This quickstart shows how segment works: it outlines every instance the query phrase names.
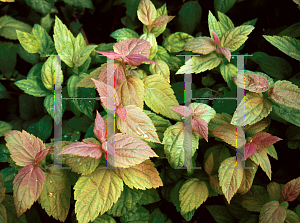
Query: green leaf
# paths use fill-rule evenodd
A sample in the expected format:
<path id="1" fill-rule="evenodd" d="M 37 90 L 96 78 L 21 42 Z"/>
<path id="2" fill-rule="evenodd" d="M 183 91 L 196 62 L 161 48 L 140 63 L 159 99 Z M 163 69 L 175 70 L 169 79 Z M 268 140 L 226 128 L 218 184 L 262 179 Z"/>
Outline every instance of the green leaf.
<path id="1" fill-rule="evenodd" d="M 278 160 L 278 156 L 275 148 L 273 144 L 272 146 L 265 149 L 265 152 L 275 159 Z"/>
<path id="2" fill-rule="evenodd" d="M 37 53 L 39 49 L 39 44 L 40 44 L 37 38 L 33 35 L 29 33 L 16 30 L 18 31 L 16 31 L 18 39 L 20 43 L 25 50 L 30 53 Z"/>
<path id="3" fill-rule="evenodd" d="M 293 37 L 295 38 L 300 36 L 300 22 L 298 22 L 294 24 L 285 29 L 278 34 L 278 36 L 286 36 Z"/>
<path id="4" fill-rule="evenodd" d="M 210 10 L 209 9 L 208 19 L 208 23 L 210 36 L 213 40 L 212 30 L 213 31 L 217 34 L 220 39 L 224 33 L 223 33 L 220 25 L 220 21 L 219 23 L 213 14 L 212 14 Z"/>
<path id="5" fill-rule="evenodd" d="M 161 212 L 159 208 L 156 208 L 151 214 L 150 216 L 149 223 L 164 223 L 166 218 L 162 212 Z"/>
<path id="6" fill-rule="evenodd" d="M 284 220 L 286 217 L 286 211 L 282 205 L 277 201 L 270 201 L 263 206 L 259 217 L 259 222 L 284 222 Z"/>
<path id="7" fill-rule="evenodd" d="M 9 151 L 5 145 L 4 144 L 0 144 L 0 162 L 8 162 L 9 158 L 10 160 L 10 155 Z"/>
<path id="8" fill-rule="evenodd" d="M 146 205 L 152 203 L 154 203 L 161 200 L 159 195 L 156 189 L 153 188 L 149 189 L 143 190 L 143 192 L 142 196 L 138 202 L 141 205 Z"/>
<path id="9" fill-rule="evenodd" d="M 7 221 L 7 214 L 6 209 L 4 205 L 0 203 L 0 221 L 6 223 Z"/>
<path id="10" fill-rule="evenodd" d="M 223 13 L 219 11 L 216 13 L 218 14 L 219 22 L 219 27 L 222 29 L 222 33 L 224 33 L 228 31 L 229 31 L 234 28 L 234 25 L 231 19 Z M 236 0 L 232 0 L 234 1 Z"/>
<path id="11" fill-rule="evenodd" d="M 52 39 L 42 26 L 35 24 L 32 30 L 32 35 L 38 40 L 39 44 L 38 52 L 42 55 L 41 56 L 51 55 L 55 53 L 55 49 L 54 44 Z"/>
<path id="12" fill-rule="evenodd" d="M 179 70 L 175 73 L 178 74 L 184 74 L 186 69 L 191 69 L 191 73 L 195 73 L 197 74 L 203 72 L 207 70 L 211 70 L 216 67 L 221 63 L 221 60 L 216 54 L 212 53 L 207 55 L 202 55 L 199 57 L 195 56 L 193 57 L 184 64 L 186 65 L 181 66 Z"/>
<path id="13" fill-rule="evenodd" d="M 4 186 L 6 189 L 6 193 L 11 193 L 13 190 L 13 181 L 15 177 L 18 172 L 13 168 L 9 167 L 11 168 L 5 168 L 0 171 L 1 174 L 4 182 Z"/>
<path id="14" fill-rule="evenodd" d="M 283 105 L 279 104 L 275 102 L 272 107 L 273 110 L 276 115 L 285 120 L 295 125 L 300 127 L 300 112 L 298 109 L 287 107 Z"/>
<path id="15" fill-rule="evenodd" d="M 121 222 L 124 223 L 130 222 L 131 223 L 148 223 L 149 221 L 150 215 L 148 210 L 143 207 L 139 205 L 136 205 L 132 210 L 128 212 L 120 218 Z"/>
<path id="16" fill-rule="evenodd" d="M 248 38 L 247 36 L 251 33 L 254 28 L 254 26 L 250 25 L 242 25 L 235 28 L 224 33 L 220 39 L 221 43 L 220 42 L 220 47 L 224 47 L 228 49 L 232 52 L 236 51 Z"/>
<path id="17" fill-rule="evenodd" d="M 5 135 L 3 134 L 8 131 L 13 129 L 13 126 L 10 124 L 6 122 L 2 121 L 0 121 L 0 137 Z"/>
<path id="18" fill-rule="evenodd" d="M 193 34 L 194 31 L 199 24 L 201 20 L 202 14 L 202 9 L 198 1 L 192 1 L 190 2 L 186 2 L 180 10 L 178 14 L 178 20 L 179 30 L 180 30 L 189 34 Z"/>
<path id="19" fill-rule="evenodd" d="M 133 30 L 127 28 L 124 28 L 116 30 L 114 32 L 109 35 L 118 41 L 116 42 L 122 41 L 128 39 L 135 38 L 139 38 L 139 37 L 138 33 Z"/>
<path id="20" fill-rule="evenodd" d="M 47 213 L 50 216 L 54 216 L 52 217 L 63 222 L 66 220 L 69 211 L 70 205 L 71 189 L 69 180 L 65 170 L 57 168 L 58 169 L 49 169 L 49 172 L 45 172 L 45 182 L 40 196 L 38 200 L 42 207 Z"/>
<path id="21" fill-rule="evenodd" d="M 36 123 L 30 126 L 27 130 L 28 133 L 32 134 L 37 137 L 45 141 L 49 138 L 52 132 L 53 127 L 53 123 L 52 119 L 50 115 L 46 115 Z"/>
<path id="22" fill-rule="evenodd" d="M 90 223 L 116 223 L 116 221 L 110 216 L 106 214 L 104 214 L 99 216 L 95 219 L 95 220 Z"/>
<path id="23" fill-rule="evenodd" d="M 297 60 L 300 60 L 300 40 L 298 40 L 295 38 L 294 38 L 287 36 L 271 36 L 263 35 L 264 38 L 274 46 L 278 48 L 279 50 Z"/>
<path id="24" fill-rule="evenodd" d="M 158 49 L 156 54 L 154 58 L 152 59 L 155 60 L 162 60 L 167 63 L 169 63 L 170 59 L 170 56 L 164 47 L 158 45 Z"/>
<path id="25" fill-rule="evenodd" d="M 48 95 L 44 100 L 44 105 L 47 111 L 55 121 L 56 123 L 60 123 L 59 122 L 63 116 L 63 114 L 66 108 L 66 101 L 63 100 L 62 103 L 62 110 L 61 114 L 56 114 L 55 116 L 54 103 L 54 99 L 55 101 L 54 97 L 56 97 L 52 94 Z"/>
<path id="26" fill-rule="evenodd" d="M 151 27 L 150 32 L 154 34 L 155 36 L 156 37 L 157 37 L 162 33 L 165 31 L 167 24 L 166 24 L 158 28 Z M 157 9 L 157 14 L 156 19 L 161 16 L 164 16 L 168 14 L 167 11 L 166 2 L 165 4 L 161 6 L 161 7 Z M 147 26 L 144 25 L 143 28 L 143 32 L 146 33 L 147 33 Z"/>
<path id="27" fill-rule="evenodd" d="M 243 23 L 242 25 L 250 25 L 255 26 L 257 19 L 257 18 Z"/>
<path id="28" fill-rule="evenodd" d="M 0 17 L 0 36 L 2 36 L 8 39 L 15 40 L 17 40 L 18 39 L 16 31 L 18 30 L 23 32 L 27 32 L 30 33 L 32 28 L 31 26 L 25 23 L 18 20 L 16 20 L 10 16 L 6 15 Z"/>
<path id="29" fill-rule="evenodd" d="M 17 216 L 17 215 L 14 203 L 14 199 L 12 195 L 10 195 L 6 194 L 5 197 L 4 201 L 1 203 L 5 206 L 7 215 L 7 223 L 27 223 L 27 222 L 25 214 L 21 215 L 19 219 Z"/>
<path id="30" fill-rule="evenodd" d="M 163 42 L 163 47 L 164 45 L 165 49 L 172 53 L 174 53 L 182 51 L 184 49 L 182 49 L 185 43 L 190 40 L 194 38 L 194 37 L 186 33 L 182 32 L 175 32 L 167 37 Z"/>
<path id="31" fill-rule="evenodd" d="M 170 71 L 169 67 L 166 62 L 165 62 L 162 60 L 153 60 L 158 64 L 151 63 L 149 69 L 152 74 L 157 74 L 165 78 L 168 82 L 169 84 L 170 82 Z"/>
<path id="32" fill-rule="evenodd" d="M 14 70 L 16 65 L 16 61 L 17 57 L 15 45 L 11 42 L 0 42 L 0 61 L 1 59 L 0 67 L 0 71 L 4 74 L 15 71 Z"/>
<path id="33" fill-rule="evenodd" d="M 86 60 L 90 57 L 90 55 L 94 50 L 97 46 L 98 45 L 88 45 L 90 46 L 86 46 L 82 48 L 75 53 L 73 57 L 73 63 L 75 67 L 79 67 L 83 65 Z"/>
<path id="34" fill-rule="evenodd" d="M 179 192 L 179 196 L 181 212 L 182 215 L 187 213 L 195 209 L 199 208 L 202 203 L 205 202 L 208 197 L 208 189 L 205 182 L 200 180 L 196 178 L 192 178 L 188 180 L 184 182 L 184 183 L 181 187 Z"/>
<path id="35" fill-rule="evenodd" d="M 89 127 L 93 122 L 93 120 L 92 120 L 85 115 L 84 115 L 80 117 L 74 117 L 72 118 L 67 122 L 69 126 L 76 130 L 78 130 L 85 133 Z"/>
<path id="36" fill-rule="evenodd" d="M 263 97 L 262 93 L 258 93 L 248 92 L 244 98 L 245 106 L 243 106 L 243 101 L 238 105 L 237 109 L 234 114 L 232 119 L 231 124 L 235 125 L 242 126 L 249 124 L 250 125 L 255 123 L 261 120 L 269 115 L 272 110 L 272 106 L 273 104 L 270 99 L 266 98 L 263 98 Z M 241 113 L 245 115 L 241 117 L 237 117 L 237 111 L 241 111 Z"/>
<path id="37" fill-rule="evenodd" d="M 74 198 L 76 201 L 75 206 L 75 210 L 76 216 L 78 221 L 82 223 L 87 223 L 96 219 L 99 214 L 101 215 L 111 208 L 113 204 L 117 202 L 123 190 L 123 181 L 115 174 L 114 170 L 104 169 L 97 169 L 92 173 L 88 175 L 80 177 L 76 183 L 74 187 Z"/>
<path id="38" fill-rule="evenodd" d="M 222 75 L 224 79 L 227 83 L 230 89 L 233 89 L 234 87 L 234 82 L 230 79 L 233 77 L 237 75 L 237 67 L 235 65 L 228 63 L 229 64 L 224 65 L 226 64 L 221 64 L 220 69 L 221 75 Z"/>
<path id="39" fill-rule="evenodd" d="M 53 6 L 53 4 L 51 0 L 25 0 L 27 4 L 31 7 L 36 11 L 41 12 L 39 13 L 45 14 L 49 13 L 51 9 Z"/>
<path id="40" fill-rule="evenodd" d="M 264 204 L 268 202 L 269 200 L 269 196 L 265 188 L 261 186 L 255 185 L 253 185 L 248 193 L 245 194 L 240 197 L 239 198 L 241 205 L 249 211 L 260 212 Z"/>
<path id="41" fill-rule="evenodd" d="M 219 223 L 231 222 L 235 222 L 235 218 L 231 215 L 229 211 L 225 206 L 219 205 L 207 205 L 206 207 L 216 222 Z"/>
<path id="42" fill-rule="evenodd" d="M 169 163 L 173 168 L 177 167 L 181 167 L 185 165 L 190 169 L 192 164 L 190 163 L 185 164 L 184 162 L 185 156 L 189 156 L 192 157 L 196 151 L 198 147 L 198 143 L 200 136 L 198 133 L 193 132 L 192 135 L 192 145 L 184 145 L 184 123 L 182 122 L 177 122 L 176 124 L 171 126 L 167 128 L 164 134 L 164 136 L 162 144 L 164 144 L 164 150 Z"/>
<path id="43" fill-rule="evenodd" d="M 107 212 L 109 215 L 113 215 L 115 217 L 119 217 L 125 214 L 129 211 L 132 210 L 137 203 L 140 199 L 143 193 L 143 191 L 135 189 L 130 189 L 129 187 L 125 186 L 123 191 L 119 199 L 118 200 Z"/>
<path id="44" fill-rule="evenodd" d="M 286 217 L 284 221 L 284 223 L 299 223 L 300 221 L 300 220 L 297 214 L 294 212 L 290 210 L 286 210 Z"/>
<path id="45" fill-rule="evenodd" d="M 32 64 L 36 64 L 38 62 L 39 56 L 37 53 L 29 53 L 19 44 L 16 45 L 17 52 L 21 58 L 27 62 L 31 63 Z"/>
<path id="46" fill-rule="evenodd" d="M 134 21 L 137 15 L 137 11 L 140 1 L 141 0 L 124 0 L 126 5 L 127 11 L 126 9 L 126 14 L 129 15 L 132 20 L 133 21 Z"/>
<path id="47" fill-rule="evenodd" d="M 214 7 L 216 12 L 219 11 L 223 13 L 227 12 L 229 9 L 233 7 L 236 2 L 236 0 L 214 0 Z"/>
<path id="48" fill-rule="evenodd" d="M 91 0 L 64 0 L 64 2 L 70 5 L 78 7 L 93 9 L 93 5 Z"/>
<path id="49" fill-rule="evenodd" d="M 155 56 L 157 52 L 158 48 L 157 41 L 155 35 L 153 33 L 149 33 L 147 34 L 143 34 L 138 38 L 146 40 L 150 43 L 151 47 L 150 48 L 150 52 L 149 59 L 152 60 Z"/>
<path id="50" fill-rule="evenodd" d="M 54 19 L 51 18 L 50 13 L 47 14 L 47 15 L 41 18 L 41 25 L 48 33 L 49 31 L 50 30 Z"/>
<path id="51" fill-rule="evenodd" d="M 271 56 L 263 52 L 256 52 L 251 54 L 253 55 L 249 58 L 259 65 L 263 72 L 264 72 L 273 77 L 277 79 L 285 79 L 291 75 L 292 73 L 292 68 L 290 64 L 284 59 L 279 57 Z"/>
<path id="52" fill-rule="evenodd" d="M 275 200 L 281 203 L 283 201 L 283 197 L 282 193 L 284 186 L 283 184 L 279 184 L 275 182 L 272 182 L 267 185 L 267 190 L 271 200 Z"/>
<path id="53" fill-rule="evenodd" d="M 89 157 L 83 157 L 75 155 L 68 154 L 65 159 L 65 164 L 70 167 L 72 171 L 82 175 L 87 175 L 92 173 L 98 166 L 101 160 L 100 159 L 96 159 Z"/>
<path id="54" fill-rule="evenodd" d="M 45 88 L 43 84 L 39 78 L 35 77 L 31 77 L 29 78 L 17 81 L 15 83 L 18 87 L 26 93 L 33 96 L 38 97 L 42 97 L 47 96 L 51 94 L 51 92 Z"/>
<path id="55" fill-rule="evenodd" d="M 55 74 L 56 58 L 54 57 L 49 57 L 43 65 L 41 73 L 41 78 L 44 85 L 48 90 L 53 91 L 56 80 L 55 79 Z M 63 75 L 61 71 L 61 83 L 63 83 Z"/>
<path id="56" fill-rule="evenodd" d="M 263 150 L 257 150 L 254 154 L 250 156 L 250 159 L 257 165 L 261 166 L 262 170 L 266 173 L 269 179 L 271 180 L 271 173 L 272 173 L 271 169 L 271 165 L 268 157 L 266 152 Z"/>

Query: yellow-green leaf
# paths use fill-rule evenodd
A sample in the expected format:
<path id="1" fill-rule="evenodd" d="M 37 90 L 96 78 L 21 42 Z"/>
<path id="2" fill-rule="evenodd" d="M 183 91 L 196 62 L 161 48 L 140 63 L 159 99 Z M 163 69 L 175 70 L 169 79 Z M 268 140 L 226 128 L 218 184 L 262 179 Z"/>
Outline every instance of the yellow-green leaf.
<path id="1" fill-rule="evenodd" d="M 219 25 L 221 29 L 223 34 L 228 31 L 234 28 L 234 25 L 231 19 L 219 10 L 217 13 L 218 15 L 219 21 Z"/>
<path id="2" fill-rule="evenodd" d="M 163 45 L 169 52 L 174 53 L 179 52 L 183 50 L 183 47 L 187 41 L 192 40 L 194 37 L 186 33 L 182 32 L 176 32 L 170 35 L 163 41 Z"/>
<path id="3" fill-rule="evenodd" d="M 165 78 L 168 82 L 169 84 L 170 82 L 170 71 L 169 67 L 166 62 L 165 62 L 162 60 L 153 60 L 158 64 L 151 63 L 149 69 L 152 74 L 158 74 Z"/>
<path id="4" fill-rule="evenodd" d="M 236 165 L 236 156 L 228 158 L 222 162 L 219 168 L 219 178 L 220 182 L 219 183 L 225 196 L 226 200 L 230 203 L 230 201 L 234 195 L 238 190 L 242 182 L 243 178 L 244 171 L 243 169 L 239 169 Z"/>
<path id="5" fill-rule="evenodd" d="M 139 20 L 145 25 L 150 26 L 154 21 L 156 19 L 157 13 L 156 9 L 153 3 L 149 0 L 141 0 L 139 6 L 138 5 L 137 15 Z"/>
<path id="6" fill-rule="evenodd" d="M 70 167 L 71 167 L 72 171 L 83 175 L 91 174 L 98 166 L 100 162 L 100 159 L 97 159 L 89 157 L 83 157 L 75 155 L 68 154 L 65 158 L 65 164 Z"/>
<path id="7" fill-rule="evenodd" d="M 1 17 L 0 18 L 0 36 L 2 36 L 8 39 L 15 40 L 19 39 L 18 38 L 16 31 L 18 30 L 24 32 L 30 33 L 32 29 L 33 28 L 29 25 L 25 23 L 15 19 L 10 16 L 6 15 L 5 15 Z"/>
<path id="8" fill-rule="evenodd" d="M 241 194 L 245 194 L 251 189 L 252 185 L 256 172 L 258 168 L 258 166 L 254 164 L 251 160 L 247 159 L 245 162 L 245 167 L 251 167 L 254 169 L 244 169 L 243 177 L 242 182 L 238 190 L 239 193 Z"/>
<path id="9" fill-rule="evenodd" d="M 54 89 L 55 81 L 55 70 L 56 58 L 54 57 L 49 57 L 43 65 L 41 73 L 41 78 L 44 85 L 47 89 L 52 91 Z M 63 81 L 63 75 L 61 72 L 61 84 Z"/>
<path id="10" fill-rule="evenodd" d="M 140 36 L 140 40 L 141 39 L 147 40 L 150 44 L 151 45 L 150 49 L 150 53 L 149 58 L 150 60 L 154 58 L 157 52 L 158 48 L 158 47 L 155 35 L 153 33 L 149 33 L 147 34 L 143 34 Z"/>
<path id="11" fill-rule="evenodd" d="M 237 76 L 237 68 L 234 64 L 228 63 L 228 64 L 224 65 L 226 64 L 221 64 L 220 69 L 221 74 L 226 82 L 227 82 L 228 86 L 232 89 L 234 85 L 232 80 L 230 79 L 233 77 Z"/>
<path id="12" fill-rule="evenodd" d="M 220 24 L 210 10 L 209 9 L 208 20 L 209 32 L 212 39 L 213 39 L 212 31 L 213 31 L 217 34 L 220 39 L 223 34 L 222 31 Z"/>
<path id="13" fill-rule="evenodd" d="M 186 213 L 198 208 L 203 202 L 205 202 L 208 197 L 209 194 L 208 189 L 205 182 L 200 180 L 196 178 L 192 178 L 184 182 L 184 183 L 180 189 L 179 194 L 180 206 L 181 210 L 181 214 L 186 214 Z"/>
<path id="14" fill-rule="evenodd" d="M 33 35 L 29 33 L 25 32 L 23 32 L 18 30 L 16 31 L 18 39 L 20 43 L 25 50 L 30 53 L 37 53 L 39 48 L 39 42 L 37 38 Z"/>
<path id="15" fill-rule="evenodd" d="M 265 173 L 266 173 L 270 180 L 271 180 L 271 173 L 272 173 L 271 169 L 271 165 L 268 157 L 266 152 L 263 150 L 257 150 L 257 152 L 250 156 L 250 159 L 256 164 L 260 166 Z"/>

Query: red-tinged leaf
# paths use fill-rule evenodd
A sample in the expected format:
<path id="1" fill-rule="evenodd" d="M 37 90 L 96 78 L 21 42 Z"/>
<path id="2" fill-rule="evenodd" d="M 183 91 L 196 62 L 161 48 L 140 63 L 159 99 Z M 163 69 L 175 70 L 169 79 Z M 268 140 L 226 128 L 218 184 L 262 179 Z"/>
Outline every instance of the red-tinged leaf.
<path id="1" fill-rule="evenodd" d="M 4 184 L 4 183 L 1 173 L 0 176 L 0 203 L 4 200 L 5 196 L 6 187 L 5 189 Z"/>
<path id="2" fill-rule="evenodd" d="M 178 106 L 174 107 L 170 107 L 170 108 L 179 114 L 185 117 L 186 117 L 190 116 L 193 112 L 191 108 L 184 106 Z"/>
<path id="3" fill-rule="evenodd" d="M 108 152 L 107 159 L 108 162 L 113 166 L 118 167 L 122 167 L 126 168 L 134 165 L 139 164 L 148 159 L 151 157 L 158 157 L 158 156 L 150 147 L 147 143 L 131 135 L 130 135 L 118 133 L 114 135 L 114 141 L 115 139 L 114 146 L 115 152 L 117 156 L 112 155 Z M 108 151 L 111 151 L 113 150 L 111 144 L 107 143 L 108 147 Z"/>
<path id="4" fill-rule="evenodd" d="M 225 124 L 225 125 L 215 128 L 211 133 L 215 136 L 219 138 L 223 139 L 223 141 L 227 143 L 236 148 L 237 144 L 237 131 L 239 131 L 238 133 L 239 137 L 244 135 L 244 131 L 239 127 L 237 129 L 237 127 L 230 124 Z M 245 144 L 245 140 L 241 137 L 242 138 L 238 138 L 240 146 Z"/>
<path id="5" fill-rule="evenodd" d="M 22 132 L 14 130 L 10 131 L 8 131 L 4 134 L 6 142 L 7 142 L 6 145 L 10 152 L 12 160 L 15 161 L 17 165 L 21 166 L 34 165 L 35 163 L 35 158 L 37 154 L 41 151 L 45 149 L 45 146 L 42 141 L 38 138 L 30 134 L 23 130 L 22 131 Z"/>
<path id="6" fill-rule="evenodd" d="M 283 139 L 277 137 L 265 132 L 259 132 L 255 134 L 251 140 L 253 144 L 254 144 L 257 149 L 258 150 L 262 150 L 271 146 L 275 143 Z"/>
<path id="7" fill-rule="evenodd" d="M 95 123 L 93 131 L 96 137 L 102 142 L 106 140 L 106 136 L 107 132 L 106 134 L 107 129 L 106 128 L 106 124 L 102 117 L 101 116 L 97 110 L 96 112 L 96 116 Z"/>
<path id="8" fill-rule="evenodd" d="M 194 53 L 197 53 L 205 55 L 209 54 L 214 51 L 216 50 L 216 46 L 212 39 L 208 37 L 197 37 L 193 39 L 186 42 L 183 48 L 183 50 L 188 51 L 190 51 Z"/>
<path id="9" fill-rule="evenodd" d="M 244 148 L 244 152 L 245 160 L 249 157 L 255 153 L 256 153 L 257 150 L 254 144 L 252 143 L 246 143 L 245 147 Z"/>
<path id="10" fill-rule="evenodd" d="M 269 125 L 270 125 L 271 120 L 269 118 L 265 118 L 260 121 L 254 124 L 250 125 L 246 125 L 245 128 L 245 132 L 250 135 L 253 135 L 263 130 Z"/>
<path id="11" fill-rule="evenodd" d="M 117 92 L 114 88 L 109 85 L 108 85 L 103 82 L 98 81 L 94 79 L 92 79 L 94 82 L 96 86 L 96 88 L 100 96 L 100 99 L 104 106 L 109 110 L 115 110 L 115 103 L 116 105 L 120 104 L 120 100 Z M 108 98 L 107 91 L 107 87 L 109 90 L 110 96 L 109 98 Z M 109 108 L 108 106 L 109 104 Z"/>
<path id="12" fill-rule="evenodd" d="M 259 221 L 259 222 L 282 223 L 286 217 L 286 211 L 284 207 L 277 201 L 270 201 L 263 206 L 260 212 Z"/>
<path id="13" fill-rule="evenodd" d="M 102 155 L 101 146 L 98 144 L 93 143 L 89 142 L 76 142 L 67 146 L 62 152 L 62 154 L 71 154 L 86 157 L 88 156 L 92 158 L 99 159 L 101 156 Z"/>
<path id="14" fill-rule="evenodd" d="M 229 63 L 231 58 L 231 54 L 230 50 L 226 49 L 228 48 L 222 47 L 218 47 L 216 50 L 217 53 L 220 54 L 224 55 L 227 60 L 228 60 Z"/>
<path id="15" fill-rule="evenodd" d="M 212 30 L 212 34 L 214 39 L 215 44 L 219 46 L 220 44 L 220 40 L 217 34 L 213 31 Z"/>
<path id="16" fill-rule="evenodd" d="M 129 55 L 139 55 L 148 58 L 150 54 L 150 47 L 151 47 L 150 43 L 146 40 L 135 38 L 131 38 L 133 39 L 129 39 L 122 41 L 119 42 L 114 45 L 114 51 L 118 53 L 119 54 L 123 55 L 123 57 L 125 57 Z"/>
<path id="17" fill-rule="evenodd" d="M 271 97 L 274 101 L 280 104 L 282 104 L 288 107 L 294 108 L 299 110 L 300 108 L 300 90 L 297 85 L 295 85 L 288 81 L 284 80 L 278 80 L 280 81 L 276 81 Z"/>
<path id="18" fill-rule="evenodd" d="M 158 28 L 166 24 L 172 20 L 175 16 L 171 16 L 163 15 L 165 16 L 161 16 L 155 19 L 155 20 L 152 24 L 151 26 L 155 28 Z"/>
<path id="19" fill-rule="evenodd" d="M 214 165 L 213 154 L 212 152 L 207 159 L 205 163 L 205 167 L 204 167 L 207 174 L 210 175 L 211 175 L 212 170 Z"/>
<path id="20" fill-rule="evenodd" d="M 13 183 L 13 188 L 14 202 L 18 218 L 19 217 L 26 211 L 26 210 L 30 208 L 40 195 L 45 181 L 45 176 L 43 172 L 39 167 L 31 165 L 27 165 L 27 166 L 21 169 L 15 177 Z"/>
<path id="21" fill-rule="evenodd" d="M 138 18 L 144 25 L 149 26 L 154 22 L 157 16 L 157 12 L 155 7 L 153 3 L 149 0 L 141 0 L 138 7 L 137 14 Z"/>
<path id="22" fill-rule="evenodd" d="M 124 122 L 127 114 L 127 110 L 124 108 L 117 108 L 117 110 L 116 111 L 121 120 Z"/>
<path id="23" fill-rule="evenodd" d="M 125 74 L 122 63 L 118 61 L 114 61 L 114 69 L 115 85 L 115 89 L 118 89 L 120 85 L 121 85 L 124 80 L 126 75 Z M 101 82 L 105 82 L 103 83 L 107 84 L 107 63 L 103 68 L 103 70 L 102 68 L 98 77 L 98 80 Z"/>
<path id="24" fill-rule="evenodd" d="M 43 159 L 44 160 L 49 151 L 51 147 L 50 145 L 49 147 L 48 147 L 45 149 L 41 151 L 36 155 L 35 160 L 36 163 L 40 163 Z"/>
<path id="25" fill-rule="evenodd" d="M 283 189 L 282 192 L 283 197 L 284 201 L 288 201 L 291 202 L 293 201 L 299 196 L 300 192 L 300 177 L 297 178 L 285 184 Z"/>
<path id="26" fill-rule="evenodd" d="M 269 84 L 267 78 L 254 72 L 246 70 L 244 70 L 244 78 L 239 78 L 236 76 L 235 76 L 231 78 L 237 86 L 243 89 L 250 90 L 248 91 L 259 93 L 264 92 L 268 90 Z M 242 71 L 238 71 L 236 75 L 240 75 L 240 72 Z"/>
<path id="27" fill-rule="evenodd" d="M 149 59 L 148 58 L 141 55 L 135 54 L 131 54 L 123 58 L 125 62 L 129 64 L 131 66 L 138 66 L 144 62 L 152 63 L 157 64 L 157 63 Z"/>
<path id="28" fill-rule="evenodd" d="M 123 56 L 119 54 L 111 51 L 109 52 L 107 52 L 95 51 L 109 58 L 114 60 L 117 59 L 121 58 Z"/>
<path id="29" fill-rule="evenodd" d="M 107 153 L 111 155 L 111 156 L 120 157 L 118 154 L 117 155 L 112 145 L 106 141 L 102 143 L 102 150 Z M 109 149 L 107 149 L 107 146 L 109 146 Z M 106 155 L 106 159 L 107 161 L 107 157 Z"/>
<path id="30" fill-rule="evenodd" d="M 196 118 L 193 118 L 192 121 L 192 130 L 196 132 L 200 135 L 208 142 L 208 125 L 205 120 Z"/>

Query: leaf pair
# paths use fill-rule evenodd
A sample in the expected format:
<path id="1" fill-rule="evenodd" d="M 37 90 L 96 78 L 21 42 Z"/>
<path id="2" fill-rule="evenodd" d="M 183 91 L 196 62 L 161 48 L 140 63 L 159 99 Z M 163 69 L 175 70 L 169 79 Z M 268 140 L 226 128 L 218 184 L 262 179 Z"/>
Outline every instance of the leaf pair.
<path id="1" fill-rule="evenodd" d="M 34 202 L 38 199 L 42 191 L 43 186 L 45 181 L 45 175 L 40 166 L 40 164 L 45 158 L 49 151 L 50 147 L 46 148 L 44 143 L 39 139 L 23 130 L 21 132 L 14 130 L 5 133 L 6 145 L 10 152 L 12 160 L 19 166 L 23 166 L 16 176 L 13 182 L 14 186 L 13 187 L 14 193 L 15 207 L 17 212 L 17 216 L 20 217 L 25 211 L 31 207 Z"/>

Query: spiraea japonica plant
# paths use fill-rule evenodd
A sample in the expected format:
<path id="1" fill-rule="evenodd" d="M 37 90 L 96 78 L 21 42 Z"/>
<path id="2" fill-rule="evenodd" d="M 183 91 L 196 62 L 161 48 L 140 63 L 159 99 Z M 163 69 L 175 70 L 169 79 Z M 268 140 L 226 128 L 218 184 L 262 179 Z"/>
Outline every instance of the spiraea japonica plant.
<path id="1" fill-rule="evenodd" d="M 172 205 L 173 211 L 187 221 L 200 220 L 197 211 L 205 209 L 199 216 L 210 213 L 216 222 L 300 222 L 300 206 L 288 209 L 297 199 L 300 192 L 300 177 L 278 182 L 273 181 L 272 164 L 280 161 L 276 151 L 283 149 L 300 149 L 300 82 L 296 75 L 286 80 L 291 74 L 291 67 L 285 59 L 268 55 L 263 52 L 249 52 L 249 58 L 244 57 L 246 70 L 238 70 L 238 58 L 255 28 L 256 19 L 240 23 L 237 27 L 225 12 L 235 5 L 214 1 L 215 13 L 208 10 L 208 24 L 201 27 L 202 32 L 192 36 L 199 23 L 195 18 L 202 13 L 201 2 L 188 0 L 180 8 L 178 16 L 171 16 L 166 3 L 157 8 L 151 0 L 129 1 L 118 1 L 114 4 L 126 4 L 126 17 L 122 21 L 127 28 L 114 29 L 110 36 L 116 41 L 111 43 L 90 44 L 83 30 L 74 33 L 74 24 L 70 26 L 68 19 L 60 17 L 61 13 L 68 15 L 68 7 L 93 8 L 92 1 L 64 1 L 68 4 L 66 8 L 55 10 L 53 1 L 44 0 L 45 4 L 25 0 L 27 4 L 39 13 L 47 14 L 40 23 L 32 27 L 7 15 L 0 17 L 0 37 L 19 41 L 18 50 L 20 57 L 31 63 L 32 67 L 26 76 L 14 76 L 14 87 L 26 95 L 18 100 L 29 101 L 27 106 L 36 107 L 30 101 L 32 96 L 43 107 L 37 109 L 43 117 L 27 123 L 19 125 L 17 121 L 0 121 L 0 136 L 4 136 L 0 146 L 0 161 L 8 164 L 0 173 L 0 223 L 32 222 L 40 218 L 36 211 L 37 203 L 53 221 L 85 223 L 92 222 L 180 222 L 177 218 L 167 214 L 163 207 L 167 203 Z M 262 35 L 266 45 L 272 45 L 295 60 L 300 60 L 300 42 L 292 31 L 297 25 L 280 31 L 279 35 Z M 192 97 L 236 97 L 237 87 L 246 91 L 242 102 L 195 100 L 186 107 L 184 99 L 184 74 L 189 68 L 194 78 L 202 76 L 201 83 L 192 83 Z M 61 82 L 63 98 L 72 100 L 61 100 L 61 115 L 55 113 L 56 58 L 49 55 L 59 55 L 62 62 Z M 53 123 L 59 124 L 62 118 L 61 152 L 56 154 Z M 237 168 L 236 150 L 238 144 L 243 146 L 245 169 Z M 115 110 L 113 137 L 108 134 L 108 111 Z M 186 117 L 190 117 L 192 132 L 188 143 L 185 136 Z M 273 122 L 288 125 L 285 136 L 271 126 Z M 185 31 L 171 32 L 172 22 Z M 109 84 L 113 69 L 114 87 Z M 0 84 L 0 96 L 7 90 Z M 286 148 L 278 148 L 281 143 L 287 141 Z M 61 165 L 57 163 L 56 156 L 62 156 Z M 182 55 L 191 55 L 187 62 Z M 220 198 L 222 202 L 215 204 L 215 198 Z M 267 182 L 257 179 L 266 176 Z M 250 62 L 260 67 L 251 66 L 247 67 Z M 186 162 L 186 157 L 191 157 L 191 162 Z M 241 74 L 245 75 L 243 79 L 237 77 Z M 287 67 L 282 70 L 278 64 Z M 56 14 L 52 20 L 50 13 Z"/>

